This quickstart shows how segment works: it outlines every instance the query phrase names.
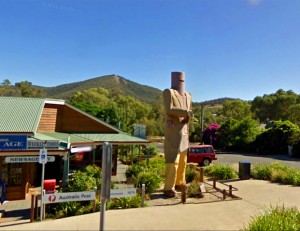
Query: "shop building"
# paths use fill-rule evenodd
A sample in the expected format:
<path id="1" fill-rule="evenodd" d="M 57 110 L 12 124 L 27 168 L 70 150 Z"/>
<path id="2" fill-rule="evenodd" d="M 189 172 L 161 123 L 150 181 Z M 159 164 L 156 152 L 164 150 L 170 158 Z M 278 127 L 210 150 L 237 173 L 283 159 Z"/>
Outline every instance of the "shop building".
<path id="1" fill-rule="evenodd" d="M 113 173 L 116 173 L 118 152 L 125 147 L 131 145 L 139 145 L 146 146 L 150 144 L 147 140 L 132 136 L 82 111 L 62 100 L 54 99 L 31 98 L 15 97 L 0 97 L 0 175 L 1 177 L 0 182 L 5 185 L 6 190 L 5 194 L 6 200 L 15 200 L 24 199 L 30 187 L 37 187 L 41 185 L 41 180 L 42 164 L 39 163 L 40 152 L 46 149 L 47 157 L 47 162 L 45 166 L 45 175 L 44 179 L 53 179 L 64 184 L 70 172 L 90 164 L 95 164 L 101 167 L 102 149 L 103 142 L 110 142 L 113 146 Z"/>

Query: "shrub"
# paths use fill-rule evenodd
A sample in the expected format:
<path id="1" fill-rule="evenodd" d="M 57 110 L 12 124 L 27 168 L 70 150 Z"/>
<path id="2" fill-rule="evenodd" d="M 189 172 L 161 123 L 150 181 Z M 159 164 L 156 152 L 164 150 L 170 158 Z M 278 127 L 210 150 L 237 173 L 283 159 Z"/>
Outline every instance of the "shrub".
<path id="1" fill-rule="evenodd" d="M 99 191 L 101 187 L 101 177 L 102 175 L 101 170 L 98 166 L 94 165 L 89 165 L 81 170 L 75 171 L 75 173 L 69 177 L 67 187 L 63 190 L 66 192 L 94 191 L 96 186 Z M 93 211 L 93 205 L 94 201 L 81 201 L 79 202 L 75 201 L 73 202 L 68 202 L 51 204 L 47 205 L 47 218 L 59 218 L 78 215 L 89 213 Z M 113 188 L 113 183 L 112 186 Z"/>
<path id="2" fill-rule="evenodd" d="M 230 166 L 227 164 L 213 164 L 215 165 L 206 166 L 208 167 L 204 168 L 204 173 L 209 176 L 213 177 L 217 180 L 224 180 L 237 178 L 238 176 L 234 169 Z"/>
<path id="3" fill-rule="evenodd" d="M 152 194 L 150 193 L 152 193 L 161 186 L 162 180 L 165 174 L 165 162 L 164 158 L 160 157 L 156 157 L 154 158 L 150 158 L 148 166 L 146 160 L 140 162 L 132 165 L 126 170 L 127 181 L 134 184 L 135 187 L 141 188 L 144 183 L 146 188 L 146 193 Z"/>
<path id="4" fill-rule="evenodd" d="M 143 154 L 147 155 L 149 151 L 149 155 L 152 156 L 156 156 L 159 152 L 159 151 L 156 147 L 155 145 L 151 144 L 150 144 L 149 148 L 147 148 L 145 149 L 145 153 Z"/>
<path id="5" fill-rule="evenodd" d="M 140 172 L 136 175 L 138 176 L 133 176 L 130 181 L 130 182 L 134 184 L 134 187 L 141 188 L 142 188 L 142 184 L 145 184 L 145 188 L 146 192 L 147 193 L 151 194 L 152 193 L 157 189 L 159 188 L 162 182 L 162 179 L 156 172 L 152 171 L 148 171 L 144 172 Z"/>
<path id="6" fill-rule="evenodd" d="M 70 176 L 68 180 L 68 184 L 65 190 L 66 191 L 70 192 L 85 191 L 93 191 L 96 186 L 98 190 L 101 188 L 101 179 L 102 173 L 100 167 L 99 167 L 95 165 L 89 165 L 84 168 L 84 169 L 76 171 L 75 172 L 74 174 Z"/>
<path id="7" fill-rule="evenodd" d="M 143 168 L 140 166 L 136 164 L 132 164 L 134 165 L 129 166 L 126 171 L 125 174 L 126 178 L 130 178 L 138 175 L 138 173 L 142 171 Z"/>
<path id="8" fill-rule="evenodd" d="M 300 186 L 300 171 L 299 171 L 295 173 L 293 180 L 293 185 L 298 186 Z"/>
<path id="9" fill-rule="evenodd" d="M 195 167 L 191 167 L 195 165 L 187 165 L 186 170 L 185 179 L 187 183 L 198 180 L 200 176 L 200 174 Z"/>
<path id="10" fill-rule="evenodd" d="M 141 196 L 137 195 L 133 197 L 132 197 L 114 198 L 110 200 L 107 206 L 108 209 L 124 209 L 133 208 L 137 208 L 141 207 L 141 200 L 142 200 Z"/>
<path id="11" fill-rule="evenodd" d="M 272 175 L 271 168 L 270 169 L 269 165 L 265 164 L 258 164 L 260 165 L 255 165 L 251 170 L 251 176 L 256 179 L 266 180 L 270 180 Z"/>
<path id="12" fill-rule="evenodd" d="M 299 169 L 289 167 L 279 162 L 276 162 L 269 165 L 265 164 L 260 164 L 256 165 L 252 168 L 251 173 L 252 177 L 256 179 L 267 180 L 278 183 L 287 184 L 298 186 L 300 185 L 300 173 Z"/>
<path id="13" fill-rule="evenodd" d="M 243 229 L 244 230 L 250 231 L 273 230 L 275 231 L 280 230 L 288 230 L 292 231 L 295 230 L 300 230 L 300 212 L 295 207 L 293 208 L 287 208 L 283 206 L 279 206 L 273 207 L 264 211 L 264 213 L 260 214 L 252 219 L 249 223 L 248 226 Z"/>
<path id="14" fill-rule="evenodd" d="M 202 184 L 196 181 L 192 181 L 190 185 L 188 186 L 187 195 L 189 197 L 203 198 L 205 196 L 201 193 L 200 188 L 200 184 Z"/>

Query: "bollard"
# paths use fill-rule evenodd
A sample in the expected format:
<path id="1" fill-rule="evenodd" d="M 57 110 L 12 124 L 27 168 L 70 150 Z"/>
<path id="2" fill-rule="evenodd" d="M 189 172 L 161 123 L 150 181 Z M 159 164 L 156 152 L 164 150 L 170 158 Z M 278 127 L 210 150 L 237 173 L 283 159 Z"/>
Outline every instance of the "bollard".
<path id="1" fill-rule="evenodd" d="M 199 171 L 200 173 L 199 181 L 202 182 L 204 182 L 204 170 L 202 166 Z"/>
<path id="2" fill-rule="evenodd" d="M 224 188 L 222 192 L 223 192 L 223 200 L 227 199 L 226 198 L 226 190 Z"/>
<path id="3" fill-rule="evenodd" d="M 35 217 L 34 210 L 35 203 L 36 197 L 36 195 L 31 195 L 31 203 L 30 218 L 30 222 L 33 222 L 34 220 L 34 215 Z"/>
<path id="4" fill-rule="evenodd" d="M 35 207 L 35 211 L 36 209 L 35 214 L 35 219 L 39 218 L 38 217 L 39 211 L 38 201 L 39 201 L 41 197 L 39 193 L 37 196 L 36 194 Z"/>
<path id="5" fill-rule="evenodd" d="M 182 186 L 181 197 L 181 201 L 184 205 L 186 202 L 186 185 L 180 185 Z"/>
<path id="6" fill-rule="evenodd" d="M 231 198 L 232 196 L 232 185 L 229 185 L 229 194 Z"/>
<path id="7" fill-rule="evenodd" d="M 97 198 L 97 187 L 94 187 L 95 195 L 94 205 L 93 208 L 93 212 L 96 212 L 96 208 Z"/>
<path id="8" fill-rule="evenodd" d="M 145 184 L 142 184 L 142 196 L 141 207 L 144 207 L 145 195 Z"/>

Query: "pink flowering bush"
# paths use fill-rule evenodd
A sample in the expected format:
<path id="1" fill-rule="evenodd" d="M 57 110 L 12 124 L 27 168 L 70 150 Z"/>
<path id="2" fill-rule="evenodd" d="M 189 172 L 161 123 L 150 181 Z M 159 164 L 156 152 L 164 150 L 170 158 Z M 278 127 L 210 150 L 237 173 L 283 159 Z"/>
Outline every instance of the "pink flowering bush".
<path id="1" fill-rule="evenodd" d="M 202 138 L 202 142 L 205 144 L 210 144 L 214 146 L 218 145 L 217 144 L 218 138 L 217 134 L 217 130 L 219 126 L 220 125 L 215 123 L 210 125 L 204 130 Z"/>

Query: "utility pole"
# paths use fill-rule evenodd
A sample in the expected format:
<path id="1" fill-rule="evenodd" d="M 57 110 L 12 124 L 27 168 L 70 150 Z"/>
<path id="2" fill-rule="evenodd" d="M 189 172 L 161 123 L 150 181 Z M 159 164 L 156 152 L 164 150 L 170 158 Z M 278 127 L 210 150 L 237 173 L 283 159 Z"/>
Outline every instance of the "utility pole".
<path id="1" fill-rule="evenodd" d="M 201 116 L 200 123 L 201 130 L 200 137 L 200 143 L 202 143 L 203 132 L 204 118 L 204 105 L 200 105 Z"/>

